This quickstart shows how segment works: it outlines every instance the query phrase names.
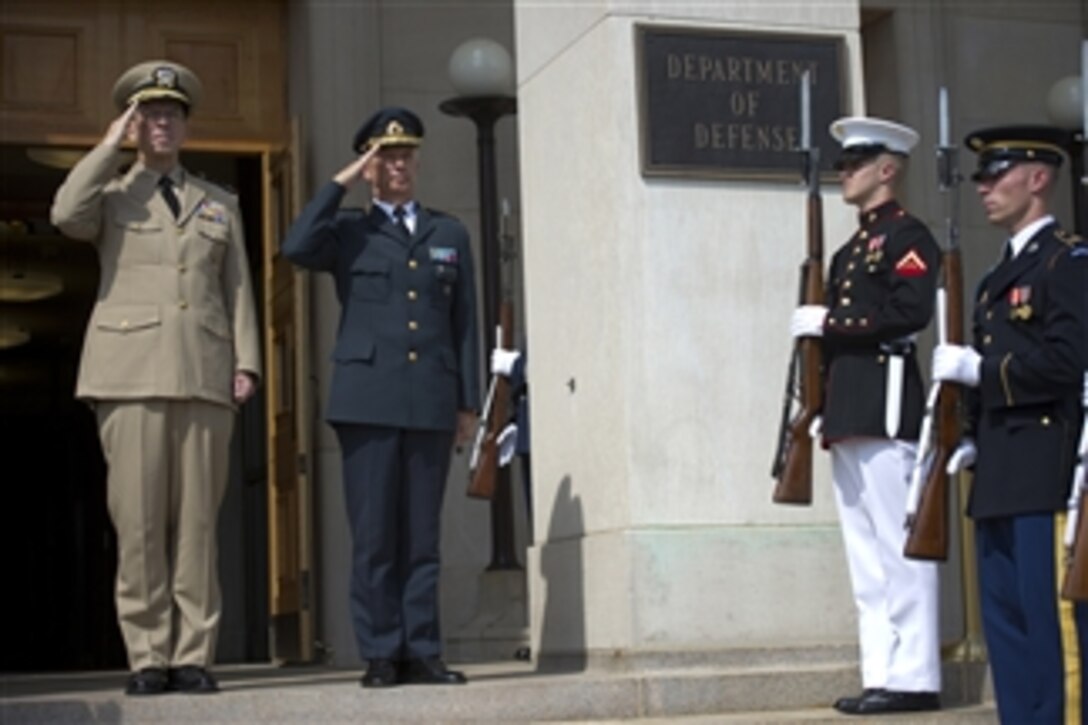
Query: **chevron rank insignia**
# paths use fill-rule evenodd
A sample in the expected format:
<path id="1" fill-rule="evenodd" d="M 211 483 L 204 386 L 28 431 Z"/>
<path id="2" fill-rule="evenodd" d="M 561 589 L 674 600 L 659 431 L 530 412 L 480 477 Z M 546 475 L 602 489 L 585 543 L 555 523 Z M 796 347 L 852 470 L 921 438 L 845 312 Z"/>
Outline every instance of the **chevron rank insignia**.
<path id="1" fill-rule="evenodd" d="M 901 276 L 908 277 L 916 277 L 923 276 L 928 270 L 928 266 L 916 249 L 912 248 L 895 263 L 895 272 Z"/>

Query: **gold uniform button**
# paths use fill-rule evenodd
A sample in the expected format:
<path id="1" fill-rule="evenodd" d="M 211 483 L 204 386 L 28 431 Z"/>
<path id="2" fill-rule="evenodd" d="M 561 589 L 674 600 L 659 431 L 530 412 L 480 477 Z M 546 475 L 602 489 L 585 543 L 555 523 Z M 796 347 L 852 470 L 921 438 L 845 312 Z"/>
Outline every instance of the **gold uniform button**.
<path id="1" fill-rule="evenodd" d="M 885 355 L 881 354 L 882 355 L 879 355 L 877 359 L 878 363 L 883 364 L 887 361 Z"/>
<path id="2" fill-rule="evenodd" d="M 417 299 L 418 298 L 418 294 L 416 290 L 409 290 L 407 293 L 407 297 L 408 299 L 413 301 Z"/>
<path id="3" fill-rule="evenodd" d="M 409 330 L 415 331 L 419 329 L 419 325 L 417 321 L 413 320 L 412 320 L 408 322 L 408 326 Z"/>
<path id="4" fill-rule="evenodd" d="M 851 280 L 847 280 L 843 282 L 842 287 L 845 290 L 849 290 L 852 286 L 852 282 Z"/>
<path id="5" fill-rule="evenodd" d="M 188 308 L 188 304 L 186 300 L 182 300 L 178 302 L 178 307 L 183 310 Z"/>
<path id="6" fill-rule="evenodd" d="M 983 343 L 984 345 L 988 345 L 992 343 L 992 336 L 988 334 L 986 334 L 983 339 Z"/>
<path id="7" fill-rule="evenodd" d="M 865 327 L 868 325 L 868 318 L 861 318 L 859 321 L 860 326 Z"/>
<path id="8" fill-rule="evenodd" d="M 988 310 L 986 314 L 986 319 L 988 320 L 992 320 L 993 318 L 993 312 L 992 310 Z"/>
<path id="9" fill-rule="evenodd" d="M 847 271 L 852 271 L 855 269 L 856 265 L 854 262 L 849 262 L 847 265 Z"/>
<path id="10" fill-rule="evenodd" d="M 1047 416 L 1043 416 L 1041 419 L 1041 424 L 1044 426 L 1048 426 L 1052 423 L 1051 422 L 1050 418 Z"/>
<path id="11" fill-rule="evenodd" d="M 853 325 L 853 319 L 851 318 L 846 318 L 843 323 L 845 326 L 850 327 Z"/>
<path id="12" fill-rule="evenodd" d="M 840 299 L 840 306 L 850 306 L 852 301 L 851 298 L 845 296 Z"/>
<path id="13" fill-rule="evenodd" d="M 409 260 L 408 265 L 409 269 L 416 269 L 418 266 L 418 261 L 414 258 Z"/>
<path id="14" fill-rule="evenodd" d="M 856 256 L 860 254 L 862 250 L 862 248 L 860 245 L 856 245 L 852 250 L 852 254 Z"/>
<path id="15" fill-rule="evenodd" d="M 862 229 L 859 233 L 859 237 L 862 239 L 867 239 L 869 235 L 867 231 Z"/>
<path id="16" fill-rule="evenodd" d="M 416 362 L 418 359 L 418 355 L 416 351 L 413 350 L 408 352 L 408 358 L 409 362 Z"/>

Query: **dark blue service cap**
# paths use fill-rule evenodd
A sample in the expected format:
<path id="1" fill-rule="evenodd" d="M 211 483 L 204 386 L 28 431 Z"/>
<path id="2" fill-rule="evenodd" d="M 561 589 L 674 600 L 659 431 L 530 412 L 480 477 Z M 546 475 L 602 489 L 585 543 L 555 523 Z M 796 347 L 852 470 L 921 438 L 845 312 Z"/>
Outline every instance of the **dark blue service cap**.
<path id="1" fill-rule="evenodd" d="M 1065 150 L 1070 147 L 1071 137 L 1070 132 L 1051 126 L 1018 125 L 986 128 L 974 132 L 965 137 L 965 145 L 978 154 L 977 168 L 972 177 L 975 182 L 996 179 L 1015 165 L 1024 162 L 1040 162 L 1060 168 Z"/>
<path id="2" fill-rule="evenodd" d="M 366 120 L 356 133 L 353 142 L 353 150 L 361 154 L 372 145 L 391 146 L 417 146 L 421 144 L 424 131 L 422 122 L 418 116 L 410 110 L 400 107 L 387 107 L 379 110 Z"/>

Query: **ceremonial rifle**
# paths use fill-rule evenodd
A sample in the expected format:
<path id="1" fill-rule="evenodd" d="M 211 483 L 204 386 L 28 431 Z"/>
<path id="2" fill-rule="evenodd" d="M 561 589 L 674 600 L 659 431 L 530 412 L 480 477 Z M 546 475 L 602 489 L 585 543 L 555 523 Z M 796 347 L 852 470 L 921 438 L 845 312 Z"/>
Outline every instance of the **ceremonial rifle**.
<path id="1" fill-rule="evenodd" d="M 484 499 L 494 499 L 499 480 L 499 453 L 498 438 L 509 421 L 508 408 L 511 396 L 509 377 L 494 372 L 491 377 L 483 410 L 479 419 L 469 461 L 469 481 L 466 493 L 469 497 Z M 514 346 L 514 293 L 513 289 L 515 273 L 512 268 L 515 257 L 513 235 L 509 227 L 509 204 L 503 199 L 500 223 L 500 284 L 502 288 L 498 308 L 498 323 L 494 343 L 497 348 L 512 350 Z M 502 267 L 508 268 L 504 284 Z M 486 358 L 489 362 L 491 358 L 489 350 Z M 503 505 L 501 500 L 492 504 Z"/>
<path id="2" fill-rule="evenodd" d="M 510 396 L 509 379 L 498 373 L 492 373 L 484 408 L 479 421 L 469 461 L 470 478 L 466 494 L 472 498 L 491 499 L 495 491 L 498 473 L 498 437 L 508 421 L 508 404 Z M 499 303 L 499 325 L 496 331 L 495 346 L 509 350 L 513 345 L 513 304 L 508 298 Z"/>
<path id="3" fill-rule="evenodd" d="M 1078 450 L 1078 458 L 1074 473 L 1065 532 L 1066 560 L 1066 575 L 1062 590 L 1062 596 L 1067 599 L 1078 601 L 1088 601 L 1088 498 L 1085 494 L 1085 490 L 1088 486 L 1086 479 L 1086 467 L 1088 467 L 1088 374 L 1086 372 L 1083 389 L 1085 413 Z"/>
<path id="4" fill-rule="evenodd" d="M 789 371 L 777 446 L 771 473 L 776 480 L 772 501 L 787 504 L 812 504 L 813 439 L 810 429 L 822 403 L 822 359 L 820 338 L 800 337 L 795 340 Z M 806 70 L 801 79 L 801 152 L 803 160 L 803 176 L 808 188 L 806 207 L 807 225 L 807 242 L 806 257 L 801 267 L 801 305 L 822 305 L 824 301 L 822 201 L 820 195 L 820 175 L 819 148 L 811 140 L 810 74 Z M 795 401 L 799 404 L 796 412 L 790 417 Z"/>
<path id="5" fill-rule="evenodd" d="M 904 556 L 914 559 L 943 561 L 947 559 L 949 521 L 947 465 L 962 436 L 961 391 L 959 384 L 935 381 L 929 392 L 908 494 L 906 526 L 909 532 L 904 548 Z M 946 246 L 942 254 L 942 286 L 937 290 L 936 318 L 939 343 L 963 344 L 963 279 L 958 227 L 958 185 L 961 179 L 957 166 L 957 149 L 949 143 L 947 90 L 941 87 L 939 98 L 938 186 L 941 192 L 947 195 Z"/>

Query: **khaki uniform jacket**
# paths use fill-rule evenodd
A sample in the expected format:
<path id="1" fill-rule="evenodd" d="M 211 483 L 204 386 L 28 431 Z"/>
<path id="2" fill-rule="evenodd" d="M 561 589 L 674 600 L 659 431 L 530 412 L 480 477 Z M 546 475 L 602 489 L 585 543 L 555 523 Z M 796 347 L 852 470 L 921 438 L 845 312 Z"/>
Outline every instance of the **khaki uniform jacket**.
<path id="1" fill-rule="evenodd" d="M 98 145 L 74 167 L 56 195 L 51 212 L 52 222 L 67 236 L 97 244 L 101 273 L 97 298 L 85 336 L 76 394 L 80 399 L 135 399 L 158 398 L 199 399 L 232 406 L 233 375 L 245 370 L 260 378 L 259 333 L 239 210 L 235 196 L 178 168 L 171 175 L 179 185 L 180 214 L 176 220 L 157 188 L 159 175 L 137 162 L 124 176 L 117 176 L 119 153 L 113 147 Z"/>

